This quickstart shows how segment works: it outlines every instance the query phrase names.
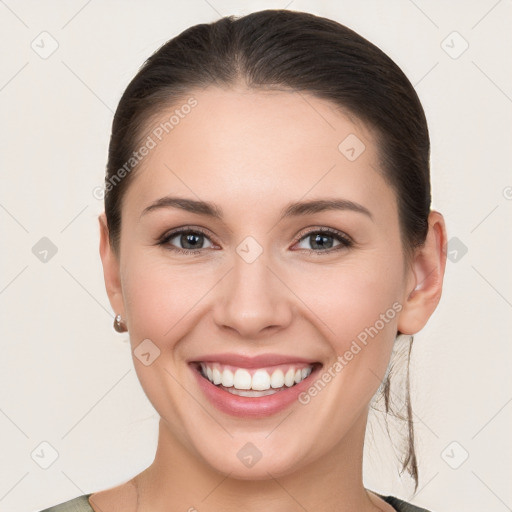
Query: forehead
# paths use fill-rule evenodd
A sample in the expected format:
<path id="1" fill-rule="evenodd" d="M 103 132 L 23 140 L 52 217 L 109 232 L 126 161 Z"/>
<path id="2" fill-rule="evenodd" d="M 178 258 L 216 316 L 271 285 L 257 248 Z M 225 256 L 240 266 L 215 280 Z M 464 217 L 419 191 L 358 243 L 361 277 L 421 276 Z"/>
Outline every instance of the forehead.
<path id="1" fill-rule="evenodd" d="M 143 139 L 152 138 L 152 148 L 137 167 L 123 204 L 139 215 L 147 204 L 167 194 L 211 201 L 220 204 L 239 206 L 255 205 L 278 209 L 291 199 L 337 196 L 378 207 L 390 214 L 395 213 L 394 194 L 383 178 L 379 169 L 377 149 L 373 132 L 355 117 L 343 112 L 332 103 L 303 92 L 210 87 L 192 92 L 182 100 L 164 109 L 147 124 Z"/>

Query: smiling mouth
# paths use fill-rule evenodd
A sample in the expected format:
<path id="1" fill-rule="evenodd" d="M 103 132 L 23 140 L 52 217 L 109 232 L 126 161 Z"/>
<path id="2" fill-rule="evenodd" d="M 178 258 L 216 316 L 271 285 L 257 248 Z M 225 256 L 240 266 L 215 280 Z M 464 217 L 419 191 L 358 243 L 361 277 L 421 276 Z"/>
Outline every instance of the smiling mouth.
<path id="1" fill-rule="evenodd" d="M 295 386 L 309 377 L 313 371 L 320 367 L 321 363 L 306 364 L 292 363 L 263 368 L 242 368 L 215 362 L 198 362 L 196 367 L 202 377 L 219 388 L 234 395 L 256 398 L 271 395 Z"/>

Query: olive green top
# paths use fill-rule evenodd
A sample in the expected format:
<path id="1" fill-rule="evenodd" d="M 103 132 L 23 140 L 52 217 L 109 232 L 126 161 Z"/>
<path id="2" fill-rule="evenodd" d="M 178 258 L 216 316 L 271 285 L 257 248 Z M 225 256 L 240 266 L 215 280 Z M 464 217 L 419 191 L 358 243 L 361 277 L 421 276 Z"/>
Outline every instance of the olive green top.
<path id="1" fill-rule="evenodd" d="M 93 508 L 90 505 L 88 499 L 93 493 L 83 495 L 66 502 L 54 506 L 41 511 L 39 512 L 94 512 Z M 374 492 L 376 494 L 380 497 L 387 503 L 394 507 L 397 512 L 429 512 L 428 510 L 418 507 L 392 496 L 384 496 Z"/>

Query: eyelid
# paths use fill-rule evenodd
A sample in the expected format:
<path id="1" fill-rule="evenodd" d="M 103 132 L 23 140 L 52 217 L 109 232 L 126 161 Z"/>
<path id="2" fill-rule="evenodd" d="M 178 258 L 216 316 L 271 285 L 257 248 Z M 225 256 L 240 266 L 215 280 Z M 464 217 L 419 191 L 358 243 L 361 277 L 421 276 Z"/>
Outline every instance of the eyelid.
<path id="1" fill-rule="evenodd" d="M 209 238 L 214 243 L 214 238 L 211 233 L 207 230 L 203 228 L 196 226 L 187 225 L 172 229 L 166 232 L 156 240 L 160 241 L 168 239 L 173 237 L 184 232 L 186 233 L 191 232 L 197 232 L 202 234 Z"/>
<path id="2" fill-rule="evenodd" d="M 301 241 L 302 239 L 315 233 L 327 233 L 334 236 L 338 237 L 346 243 L 351 245 L 355 245 L 354 241 L 349 235 L 344 232 L 337 229 L 332 228 L 324 226 L 323 227 L 315 226 L 309 226 L 303 229 L 297 236 L 294 243 Z M 323 252 L 321 251 L 313 251 L 316 252 Z"/>
<path id="3" fill-rule="evenodd" d="M 318 233 L 326 233 L 334 237 L 339 239 L 341 247 L 347 249 L 356 245 L 351 237 L 345 233 L 339 230 L 325 226 L 309 226 L 302 229 L 300 233 L 294 238 L 293 245 L 295 245 L 308 236 Z M 187 225 L 172 229 L 160 237 L 157 242 L 158 245 L 165 245 L 169 240 L 182 233 L 200 233 L 210 240 L 213 245 L 220 246 L 206 229 L 196 226 Z M 171 246 L 169 250 L 186 254 L 199 254 L 207 248 L 197 249 L 184 249 L 177 247 Z M 340 249 L 332 248 L 326 250 L 316 251 L 309 249 L 299 249 L 308 253 L 325 254 L 335 252 Z"/>
<path id="4" fill-rule="evenodd" d="M 168 241 L 183 233 L 198 233 L 204 235 L 204 237 L 208 239 L 214 247 L 220 245 L 215 242 L 214 236 L 213 238 L 208 231 L 200 227 L 187 225 L 175 228 L 165 232 L 162 236 L 157 239 L 156 244 L 157 246 L 161 246 L 168 251 L 185 255 L 199 255 L 207 248 L 197 249 L 185 249 L 171 245 Z M 168 245 L 168 247 L 164 246 Z"/>

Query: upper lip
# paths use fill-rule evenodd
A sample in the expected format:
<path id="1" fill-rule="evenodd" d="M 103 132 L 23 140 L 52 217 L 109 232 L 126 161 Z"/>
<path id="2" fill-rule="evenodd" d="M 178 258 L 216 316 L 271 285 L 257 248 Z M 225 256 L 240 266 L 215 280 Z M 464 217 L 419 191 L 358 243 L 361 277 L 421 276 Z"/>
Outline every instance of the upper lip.
<path id="1" fill-rule="evenodd" d="M 249 356 L 231 353 L 221 353 L 219 354 L 206 354 L 190 360 L 189 363 L 212 362 L 216 362 L 223 364 L 244 368 L 260 368 L 268 366 L 274 366 L 282 364 L 307 364 L 312 365 L 319 362 L 317 360 L 302 358 L 294 356 L 279 354 L 261 354 L 254 356 Z"/>

